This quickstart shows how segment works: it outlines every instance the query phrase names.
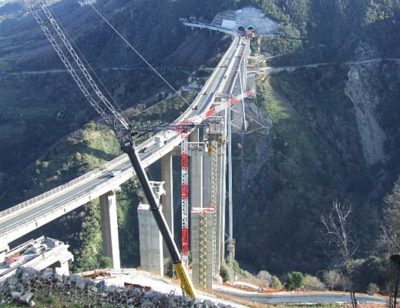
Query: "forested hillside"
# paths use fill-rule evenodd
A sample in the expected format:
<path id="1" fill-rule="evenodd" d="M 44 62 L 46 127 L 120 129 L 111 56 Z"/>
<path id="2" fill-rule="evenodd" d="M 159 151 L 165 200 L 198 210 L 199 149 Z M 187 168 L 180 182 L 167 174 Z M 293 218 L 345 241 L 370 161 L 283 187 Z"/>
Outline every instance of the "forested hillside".
<path id="1" fill-rule="evenodd" d="M 237 171 L 237 179 L 245 178 L 246 184 L 242 183 L 237 197 L 239 201 L 236 224 L 239 261 L 256 270 L 261 268 L 277 273 L 283 273 L 292 270 L 313 273 L 326 269 L 343 269 L 344 261 L 338 248 L 335 253 L 321 217 L 329 217 L 335 200 L 351 211 L 347 223 L 348 236 L 353 243 L 354 253 L 348 259 L 357 288 L 366 289 L 367 281 L 383 285 L 384 267 L 389 251 L 382 248 L 382 214 L 388 204 L 383 201 L 386 194 L 390 193 L 399 173 L 398 124 L 395 120 L 399 111 L 399 46 L 398 41 L 400 4 L 394 1 L 253 1 L 281 25 L 281 35 L 261 40 L 261 50 L 268 59 L 266 66 L 294 68 L 257 77 L 258 91 L 256 104 L 265 109 L 273 124 L 269 134 L 249 137 L 241 147 L 250 158 L 246 160 L 248 165 Z M 263 154 L 252 151 L 255 143 L 268 143 L 264 161 L 259 167 L 259 173 L 250 177 L 242 176 Z M 376 273 L 363 280 L 370 269 Z M 306 64 L 321 64 L 311 67 Z"/>
<path id="2" fill-rule="evenodd" d="M 33 19 L 17 2 L 2 7 L 0 25 L 0 90 L 2 94 L 0 98 L 0 131 L 0 182 L 1 210 L 63 183 L 100 165 L 121 153 L 115 135 L 100 122 L 96 113 L 84 99 Z M 96 5 L 116 27 L 166 78 L 177 89 L 187 84 L 187 78 L 202 84 L 212 68 L 229 45 L 230 39 L 219 34 L 202 31 L 194 32 L 182 26 L 179 17 L 201 16 L 212 18 L 221 8 L 222 3 L 216 5 L 211 1 L 206 10 L 195 1 L 98 1 Z M 133 121 L 157 120 L 165 122 L 172 121 L 183 109 L 183 102 L 172 97 L 165 104 L 149 110 L 153 114 L 143 113 L 143 110 L 171 95 L 171 90 L 147 68 L 143 62 L 114 34 L 88 6 L 81 6 L 75 1 L 56 1 L 51 9 L 72 39 L 76 47 L 101 80 L 103 90 L 107 89 L 117 104 L 126 111 Z M 99 226 L 98 204 L 92 203 L 29 235 L 46 234 L 70 243 L 76 259 L 73 270 L 85 270 L 105 266 L 109 261 L 101 257 L 100 251 L 102 242 Z M 136 183 L 126 183 L 118 197 L 121 242 L 131 243 L 122 247 L 122 261 L 125 266 L 138 266 L 138 249 L 137 226 L 136 209 L 138 202 Z M 186 99 L 191 100 L 194 93 L 186 93 Z"/>

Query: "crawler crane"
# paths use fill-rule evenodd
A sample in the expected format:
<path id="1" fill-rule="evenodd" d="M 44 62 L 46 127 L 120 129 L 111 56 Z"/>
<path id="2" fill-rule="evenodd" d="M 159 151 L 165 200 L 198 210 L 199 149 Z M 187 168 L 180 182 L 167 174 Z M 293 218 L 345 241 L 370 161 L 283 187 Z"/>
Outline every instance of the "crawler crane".
<path id="1" fill-rule="evenodd" d="M 101 91 L 71 44 L 57 21 L 47 7 L 46 3 L 41 0 L 24 0 L 26 6 L 35 19 L 43 32 L 86 99 L 102 118 L 114 131 L 119 141 L 122 151 L 127 154 L 135 171 L 143 190 L 155 220 L 165 242 L 172 259 L 175 270 L 181 282 L 181 286 L 184 292 L 189 295 L 192 299 L 196 298 L 195 290 L 186 270 L 183 266 L 181 256 L 172 236 L 154 193 L 151 187 L 147 176 L 135 148 L 133 138 L 136 132 L 129 122 Z"/>
<path id="2" fill-rule="evenodd" d="M 188 174 L 188 152 L 186 138 L 188 133 L 194 128 L 206 125 L 202 122 L 215 116 L 222 110 L 239 102 L 245 97 L 253 95 L 256 89 L 251 89 L 237 97 L 228 100 L 210 109 L 202 115 L 198 114 L 180 122 L 162 125 L 149 126 L 145 127 L 132 125 L 102 92 L 91 75 L 55 18 L 49 10 L 44 0 L 24 0 L 26 6 L 36 21 L 68 71 L 80 90 L 87 100 L 109 126 L 114 130 L 122 149 L 128 156 L 143 189 L 153 215 L 170 254 L 176 272 L 180 280 L 183 291 L 195 300 L 196 295 L 194 288 L 183 265 L 182 257 L 175 243 L 150 184 L 135 147 L 133 137 L 140 131 L 174 130 L 182 133 L 182 172 L 182 176 L 186 181 L 182 181 L 182 190 L 186 191 L 185 198 L 182 197 L 182 250 L 184 262 L 187 263 L 189 242 L 188 238 L 188 215 L 189 211 L 187 178 Z"/>

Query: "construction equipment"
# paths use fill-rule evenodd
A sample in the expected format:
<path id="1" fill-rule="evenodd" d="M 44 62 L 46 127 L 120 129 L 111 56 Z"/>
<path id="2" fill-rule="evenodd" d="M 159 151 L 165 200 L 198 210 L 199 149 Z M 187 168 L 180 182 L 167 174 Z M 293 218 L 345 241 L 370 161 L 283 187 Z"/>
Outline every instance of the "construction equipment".
<path id="1" fill-rule="evenodd" d="M 41 0 L 24 0 L 26 6 L 35 19 L 72 77 L 85 97 L 103 119 L 114 131 L 120 143 L 122 149 L 128 156 L 139 180 L 155 220 L 165 242 L 172 259 L 175 270 L 180 280 L 183 291 L 193 299 L 196 298 L 195 290 L 182 263 L 181 256 L 175 243 L 150 184 L 147 176 L 136 151 L 134 145 L 133 137 L 136 133 L 130 124 L 101 91 L 69 41 L 58 23 L 47 7 L 45 2 Z"/>
<path id="2" fill-rule="evenodd" d="M 204 118 L 211 116 L 220 110 L 216 107 L 206 114 L 198 115 L 196 119 L 192 118 L 187 123 L 181 122 L 144 128 L 142 127 L 132 126 L 129 122 L 107 97 L 103 94 L 90 73 L 58 23 L 48 8 L 45 0 L 24 0 L 26 6 L 37 22 L 43 32 L 86 99 L 102 118 L 114 131 L 121 145 L 121 149 L 127 154 L 142 186 L 154 218 L 163 237 L 172 259 L 177 274 L 181 280 L 182 288 L 191 298 L 196 298 L 195 291 L 185 269 L 182 264 L 182 259 L 158 203 L 134 146 L 133 136 L 139 131 L 170 130 L 169 129 L 190 131 L 191 128 L 198 127 Z M 188 228 L 187 224 L 182 224 L 182 230 L 186 234 L 183 238 L 182 247 L 183 252 L 187 252 L 188 246 Z M 231 105 L 241 100 L 239 97 L 224 103 L 224 106 Z M 188 212 L 188 204 L 182 209 Z M 252 94 L 246 92 L 243 96 Z M 198 123 L 199 117 L 201 121 Z"/>

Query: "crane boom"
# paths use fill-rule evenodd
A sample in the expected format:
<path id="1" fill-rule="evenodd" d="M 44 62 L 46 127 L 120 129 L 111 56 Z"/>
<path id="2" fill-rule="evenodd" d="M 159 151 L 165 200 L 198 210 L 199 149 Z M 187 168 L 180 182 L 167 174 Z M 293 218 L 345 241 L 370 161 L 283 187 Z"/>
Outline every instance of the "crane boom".
<path id="1" fill-rule="evenodd" d="M 112 129 L 116 133 L 122 149 L 128 156 L 144 191 L 145 196 L 150 206 L 153 216 L 162 235 L 172 259 L 176 273 L 180 279 L 182 288 L 191 298 L 196 299 L 195 289 L 182 263 L 182 259 L 159 205 L 158 201 L 155 196 L 139 157 L 135 149 L 133 139 L 133 131 L 131 125 L 111 103 L 101 91 L 81 60 L 56 20 L 42 0 L 24 0 L 26 6 L 37 22 L 52 46 L 79 88 L 85 97 L 92 106 Z M 44 15 L 45 19 L 40 15 Z"/>
<path id="2" fill-rule="evenodd" d="M 112 104 L 108 99 L 101 91 L 64 33 L 57 21 L 42 0 L 24 0 L 26 6 L 37 22 L 66 68 L 85 97 L 92 106 L 99 114 L 108 125 L 112 127 L 119 137 L 122 132 L 130 127 L 128 122 Z M 41 11 L 43 16 L 40 15 Z"/>

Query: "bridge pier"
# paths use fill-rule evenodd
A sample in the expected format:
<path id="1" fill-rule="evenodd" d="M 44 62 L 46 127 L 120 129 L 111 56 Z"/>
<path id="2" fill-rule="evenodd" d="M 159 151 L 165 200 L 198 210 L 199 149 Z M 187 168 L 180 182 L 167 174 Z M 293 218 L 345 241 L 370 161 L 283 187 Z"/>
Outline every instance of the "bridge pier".
<path id="1" fill-rule="evenodd" d="M 196 286 L 212 290 L 213 274 L 213 246 L 212 241 L 213 233 L 214 215 L 215 211 L 211 208 L 192 208 L 191 215 L 191 219 L 192 223 L 191 228 L 191 241 L 192 263 L 192 280 L 195 286 Z"/>
<path id="2" fill-rule="evenodd" d="M 101 223 L 102 236 L 103 240 L 103 252 L 105 256 L 111 258 L 114 269 L 120 269 L 120 261 L 119 240 L 118 231 L 117 214 L 116 195 L 114 191 L 111 191 L 99 197 L 100 199 Z"/>
<path id="3" fill-rule="evenodd" d="M 172 152 L 168 153 L 168 154 L 161 158 L 161 180 L 164 184 L 165 194 L 161 196 L 161 202 L 163 210 L 164 215 L 172 235 L 174 238 L 174 215 L 173 180 L 173 157 Z M 168 250 L 164 242 L 163 248 L 163 252 L 164 258 L 170 258 Z"/>
<path id="4" fill-rule="evenodd" d="M 190 163 L 191 161 L 190 170 L 190 203 L 192 208 L 204 208 L 203 194 L 204 190 L 203 191 L 204 185 L 204 173 L 203 169 L 204 161 L 204 147 L 197 143 L 199 138 L 192 138 L 197 141 L 190 141 L 193 142 L 197 142 L 190 145 Z"/>
<path id="5" fill-rule="evenodd" d="M 164 182 L 164 187 L 165 193 L 161 195 L 161 202 L 163 209 L 163 213 L 171 231 L 172 235 L 174 235 L 174 211 L 173 204 L 174 206 L 173 199 L 174 201 L 173 194 L 173 157 L 172 152 L 168 153 L 168 154 L 161 158 L 161 182 Z"/>
<path id="6" fill-rule="evenodd" d="M 219 274 L 219 270 L 224 260 L 225 252 L 225 221 L 226 189 L 226 145 L 227 119 L 227 111 L 225 110 L 223 115 L 224 123 L 222 134 L 222 141 L 219 145 L 218 150 L 219 157 L 218 158 L 218 177 L 219 181 L 218 194 L 217 221 L 218 223 L 217 228 L 218 232 L 217 249 L 217 265 L 216 263 L 217 274 Z"/>
<path id="7" fill-rule="evenodd" d="M 158 275 L 163 276 L 164 272 L 163 255 L 163 239 L 148 204 L 140 204 L 138 207 L 139 234 L 140 256 L 140 265 L 142 270 L 148 271 L 154 274 Z"/>

